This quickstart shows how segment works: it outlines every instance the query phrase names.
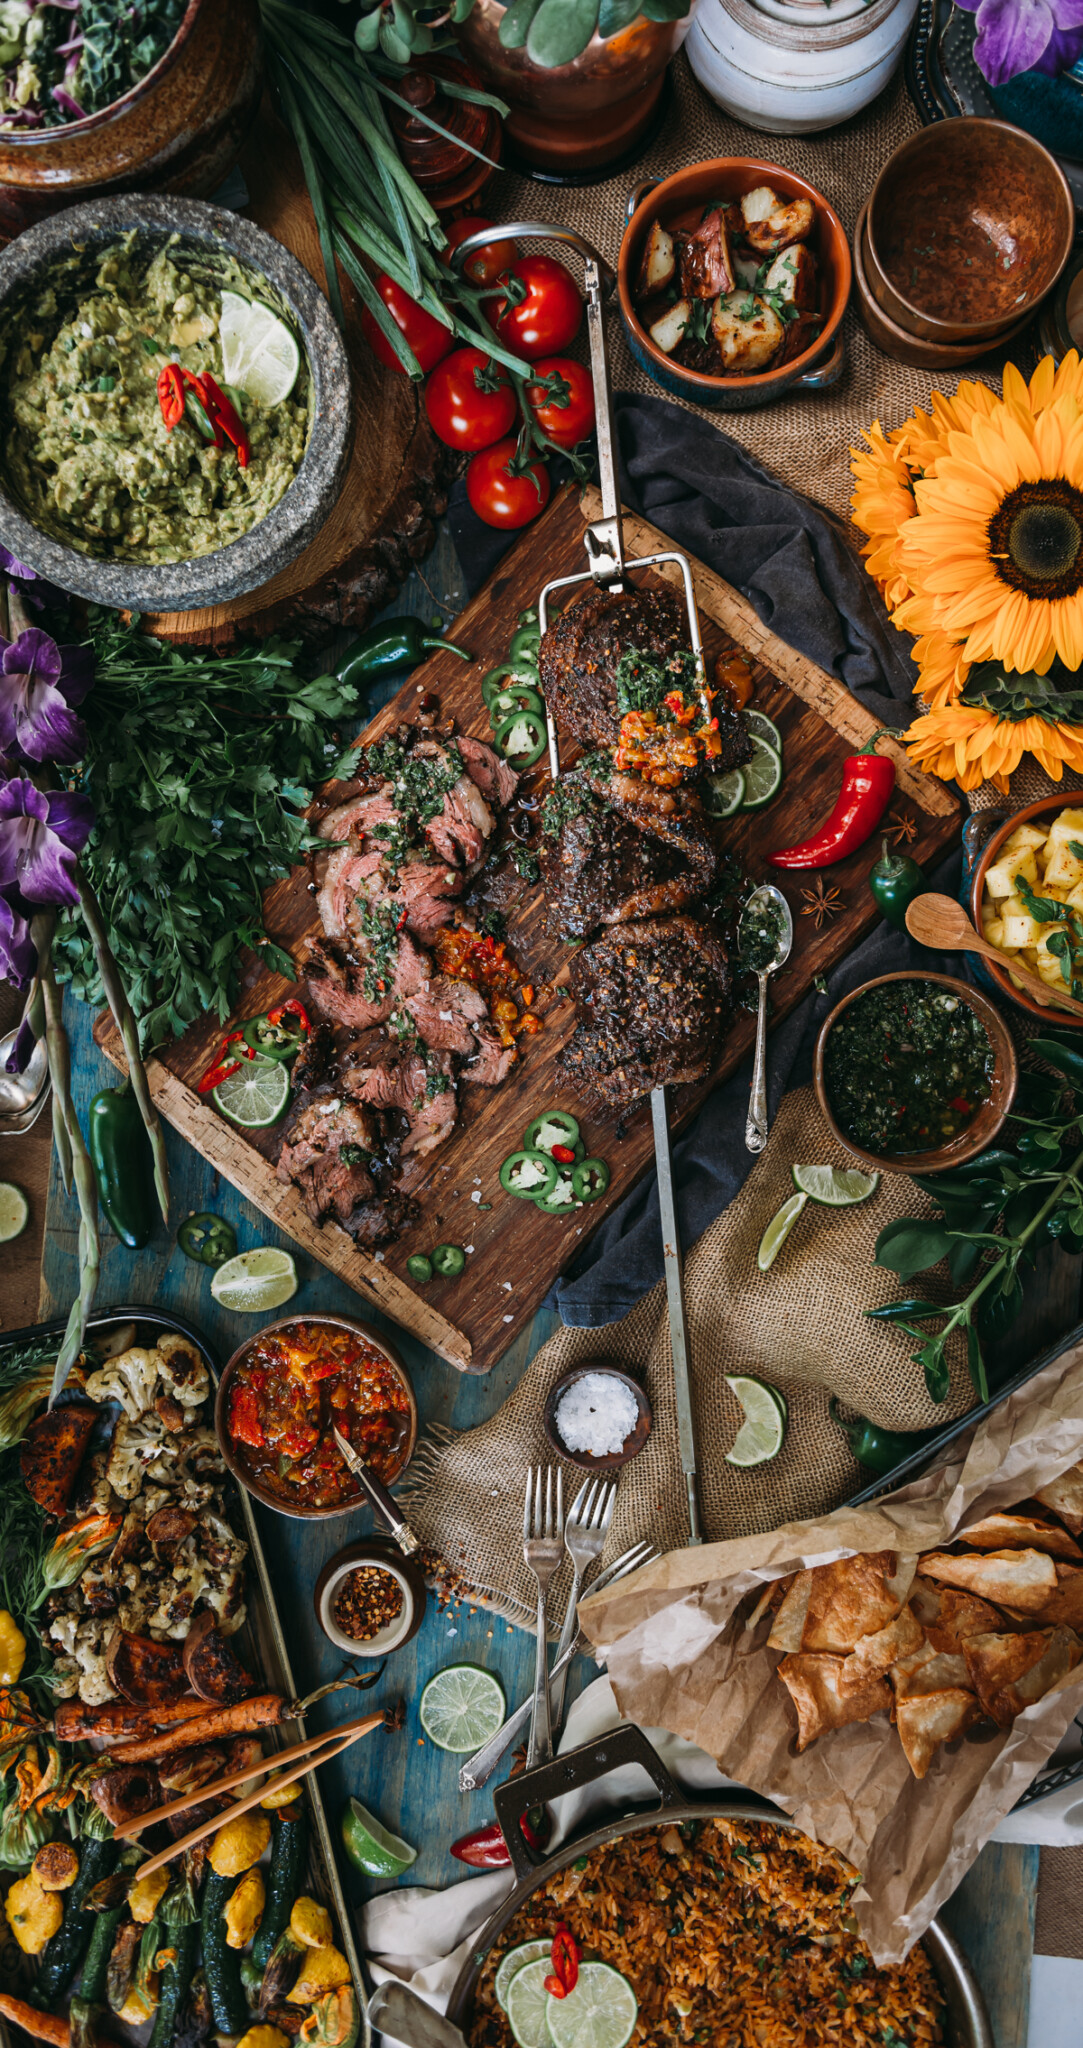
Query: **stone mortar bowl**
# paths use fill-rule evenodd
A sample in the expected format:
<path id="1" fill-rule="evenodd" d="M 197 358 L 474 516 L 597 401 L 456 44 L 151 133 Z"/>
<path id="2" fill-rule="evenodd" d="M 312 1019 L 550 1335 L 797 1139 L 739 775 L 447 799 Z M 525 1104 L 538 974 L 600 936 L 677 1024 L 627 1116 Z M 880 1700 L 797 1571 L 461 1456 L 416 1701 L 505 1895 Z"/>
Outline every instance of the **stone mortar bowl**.
<path id="1" fill-rule="evenodd" d="M 69 592 L 109 607 L 147 612 L 185 611 L 225 603 L 265 584 L 303 551 L 327 519 L 340 493 L 348 459 L 351 427 L 350 370 L 344 343 L 323 294 L 303 266 L 271 236 L 229 210 L 199 201 L 133 194 L 74 207 L 25 231 L 0 254 L 0 348 L 30 302 L 40 293 L 54 265 L 79 248 L 87 248 L 88 282 L 96 269 L 95 251 L 107 249 L 133 230 L 152 254 L 175 234 L 196 254 L 231 256 L 255 275 L 262 298 L 289 322 L 301 342 L 312 386 L 312 418 L 306 450 L 295 478 L 269 514 L 241 538 L 194 560 L 142 565 L 86 554 L 47 534 L 27 516 L 0 467 L 0 543 L 18 559 Z M 0 435 L 6 441 L 7 427 L 0 398 Z"/>

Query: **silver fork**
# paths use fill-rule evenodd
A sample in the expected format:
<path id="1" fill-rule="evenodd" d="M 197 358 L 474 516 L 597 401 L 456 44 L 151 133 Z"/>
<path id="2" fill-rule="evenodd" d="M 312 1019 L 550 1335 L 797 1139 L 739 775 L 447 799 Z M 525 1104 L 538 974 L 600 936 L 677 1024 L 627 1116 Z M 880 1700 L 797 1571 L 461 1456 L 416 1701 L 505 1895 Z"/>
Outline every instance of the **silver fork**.
<path id="1" fill-rule="evenodd" d="M 466 1793 L 481 1788 L 488 1780 L 529 1719 L 533 1706 L 533 1695 L 529 1695 L 486 1744 L 460 1767 L 458 1783 L 461 1792 Z M 659 1554 L 655 1546 L 642 1542 L 631 1548 L 601 1572 L 594 1583 L 593 1591 L 598 1592 L 653 1560 Z M 583 1643 L 583 1631 L 579 1628 L 565 1650 L 559 1654 L 554 1664 L 551 1677 L 563 1677 Z"/>
<path id="2" fill-rule="evenodd" d="M 524 1504 L 523 1549 L 524 1561 L 537 1582 L 537 1635 L 534 1694 L 528 1751 L 528 1768 L 552 1758 L 552 1726 L 547 1643 L 547 1590 L 562 1558 L 564 1530 L 563 1495 L 563 1473 L 558 1466 L 554 1501 L 553 1467 L 546 1467 L 543 1502 L 543 1475 L 541 1466 L 528 1470 Z"/>
<path id="3" fill-rule="evenodd" d="M 577 1630 L 577 1607 L 584 1580 L 591 1567 L 601 1556 L 616 1500 L 617 1484 L 593 1479 L 585 1481 L 570 1510 L 565 1529 L 565 1545 L 573 1565 L 573 1577 L 557 1652 L 558 1659 L 568 1646 Z M 567 1676 L 566 1667 L 557 1678 L 555 1669 L 550 1678 L 553 1727 L 560 1733 Z"/>

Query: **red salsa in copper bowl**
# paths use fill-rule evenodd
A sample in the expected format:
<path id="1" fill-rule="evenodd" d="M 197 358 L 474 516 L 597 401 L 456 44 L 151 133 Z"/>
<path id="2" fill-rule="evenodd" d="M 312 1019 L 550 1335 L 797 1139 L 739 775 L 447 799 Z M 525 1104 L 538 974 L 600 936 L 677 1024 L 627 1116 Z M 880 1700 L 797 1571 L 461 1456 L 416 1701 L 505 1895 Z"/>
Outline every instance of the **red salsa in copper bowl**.
<path id="1" fill-rule="evenodd" d="M 224 1456 L 236 1477 L 265 1504 L 294 1516 L 315 1517 L 346 1513 L 364 1500 L 360 1486 L 343 1461 L 333 1433 L 336 1426 L 387 1486 L 400 1476 L 412 1455 L 417 1429 L 416 1403 L 404 1370 L 383 1339 L 365 1325 L 332 1316 L 292 1317 L 263 1329 L 234 1355 L 221 1378 L 215 1419 Z"/>

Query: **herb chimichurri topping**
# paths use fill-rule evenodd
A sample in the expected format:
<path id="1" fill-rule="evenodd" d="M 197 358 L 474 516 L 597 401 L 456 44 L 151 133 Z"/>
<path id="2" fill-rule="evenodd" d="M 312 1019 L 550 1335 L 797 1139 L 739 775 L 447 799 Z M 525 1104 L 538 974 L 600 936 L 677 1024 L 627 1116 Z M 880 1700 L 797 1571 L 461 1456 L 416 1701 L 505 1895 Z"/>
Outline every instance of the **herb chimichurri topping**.
<path id="1" fill-rule="evenodd" d="M 886 1156 L 936 1150 L 966 1129 L 990 1093 L 995 1059 L 986 1031 L 976 1013 L 958 997 L 935 984 L 916 979 L 875 987 L 853 1001 L 829 1034 L 825 1050 L 825 1081 L 833 1112 L 843 1132 L 866 1151 Z"/>
<path id="2" fill-rule="evenodd" d="M 691 649 L 678 649 L 666 657 L 630 647 L 620 656 L 615 673 L 617 709 L 622 714 L 638 711 L 660 711 L 669 692 L 680 691 L 691 697 L 699 687 L 700 673 L 696 657 Z"/>
<path id="3" fill-rule="evenodd" d="M 777 959 L 784 931 L 783 917 L 777 903 L 769 896 L 755 892 L 742 911 L 738 939 L 738 958 L 740 967 L 749 973 L 758 974 L 771 966 Z"/>
<path id="4" fill-rule="evenodd" d="M 542 830 L 547 837 L 557 838 L 565 822 L 580 815 L 589 816 L 599 815 L 607 806 L 591 785 L 592 781 L 609 780 L 612 764 L 608 756 L 599 752 L 591 752 L 582 756 L 573 770 L 559 780 L 547 794 L 542 807 Z"/>

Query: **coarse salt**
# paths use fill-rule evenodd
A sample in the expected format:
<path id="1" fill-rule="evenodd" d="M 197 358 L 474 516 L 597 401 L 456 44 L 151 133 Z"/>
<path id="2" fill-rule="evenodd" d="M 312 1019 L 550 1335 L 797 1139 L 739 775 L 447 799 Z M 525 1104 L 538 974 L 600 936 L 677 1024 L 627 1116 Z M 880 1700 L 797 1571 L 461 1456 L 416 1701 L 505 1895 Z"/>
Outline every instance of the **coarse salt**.
<path id="1" fill-rule="evenodd" d="M 619 1453 L 636 1426 L 638 1418 L 638 1406 L 630 1389 L 610 1375 L 598 1372 L 587 1372 L 574 1381 L 559 1400 L 554 1418 L 557 1431 L 567 1449 L 599 1456 Z"/>

